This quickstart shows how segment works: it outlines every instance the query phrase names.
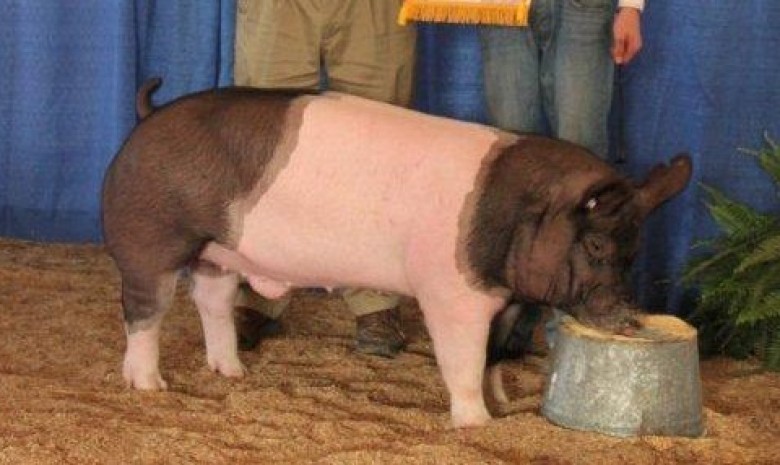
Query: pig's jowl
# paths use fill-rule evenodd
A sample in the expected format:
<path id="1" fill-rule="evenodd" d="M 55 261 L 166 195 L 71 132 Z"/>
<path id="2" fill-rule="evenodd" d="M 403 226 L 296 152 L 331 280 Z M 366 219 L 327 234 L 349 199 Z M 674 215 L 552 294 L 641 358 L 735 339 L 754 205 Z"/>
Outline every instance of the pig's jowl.
<path id="1" fill-rule="evenodd" d="M 258 293 L 274 299 L 295 287 L 362 287 L 394 292 L 417 298 L 433 343 L 436 359 L 450 395 L 452 423 L 457 426 L 480 425 L 490 418 L 481 392 L 491 318 L 512 298 L 554 305 L 598 326 L 615 326 L 626 303 L 625 274 L 637 244 L 641 221 L 651 210 L 686 186 L 692 169 L 688 157 L 676 157 L 669 166 L 658 166 L 643 184 L 635 185 L 585 150 L 570 143 L 532 135 L 517 135 L 490 127 L 438 117 L 338 93 L 308 94 L 229 88 L 189 95 L 153 111 L 148 96 L 157 83 L 152 81 L 139 92 L 138 111 L 144 118 L 131 134 L 107 171 L 103 194 L 104 241 L 121 274 L 123 306 L 127 338 L 123 375 L 137 389 L 165 389 L 158 365 L 158 342 L 162 317 L 172 301 L 177 277 L 183 268 L 191 269 L 192 294 L 203 323 L 209 367 L 225 376 L 240 377 L 246 372 L 238 357 L 232 307 L 239 278 L 247 280 Z"/>

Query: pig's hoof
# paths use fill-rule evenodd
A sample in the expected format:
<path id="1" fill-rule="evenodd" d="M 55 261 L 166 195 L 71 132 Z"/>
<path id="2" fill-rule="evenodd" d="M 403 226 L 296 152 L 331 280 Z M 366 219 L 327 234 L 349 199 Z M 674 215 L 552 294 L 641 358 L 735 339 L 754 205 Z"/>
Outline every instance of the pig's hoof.
<path id="1" fill-rule="evenodd" d="M 473 419 L 467 420 L 465 419 L 457 420 L 453 418 L 449 429 L 462 429 L 469 428 L 480 427 L 484 426 L 489 423 L 492 419 L 489 415 L 487 418 L 481 419 Z"/>
<path id="2" fill-rule="evenodd" d="M 124 374 L 124 378 L 128 385 L 134 389 L 147 391 L 166 390 L 168 386 L 159 373 L 131 373 L 126 370 Z"/>
<path id="3" fill-rule="evenodd" d="M 492 419 L 490 415 L 485 409 L 481 412 L 475 412 L 467 414 L 459 414 L 453 413 L 452 415 L 451 422 L 452 428 L 464 428 L 484 426 L 486 424 Z"/>
<path id="4" fill-rule="evenodd" d="M 238 359 L 229 361 L 225 360 L 212 359 L 210 358 L 208 362 L 209 368 L 213 371 L 229 378 L 240 378 L 244 377 L 248 370 L 245 367 Z"/>

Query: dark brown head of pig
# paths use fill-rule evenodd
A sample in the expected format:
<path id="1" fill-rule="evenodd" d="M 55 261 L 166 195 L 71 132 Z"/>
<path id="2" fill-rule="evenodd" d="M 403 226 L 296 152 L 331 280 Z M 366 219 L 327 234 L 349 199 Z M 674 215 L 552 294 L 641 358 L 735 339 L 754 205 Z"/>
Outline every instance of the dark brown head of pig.
<path id="1" fill-rule="evenodd" d="M 525 136 L 501 153 L 486 174 L 485 190 L 479 202 L 469 243 L 469 257 L 486 285 L 500 285 L 510 287 L 518 299 L 554 306 L 572 314 L 583 323 L 618 332 L 631 325 L 634 308 L 629 304 L 628 272 L 637 248 L 641 223 L 652 210 L 684 188 L 691 177 L 691 162 L 688 156 L 676 156 L 669 166 L 658 165 L 643 184 L 636 185 L 620 175 L 610 166 L 579 146 L 562 141 L 533 136 Z"/>

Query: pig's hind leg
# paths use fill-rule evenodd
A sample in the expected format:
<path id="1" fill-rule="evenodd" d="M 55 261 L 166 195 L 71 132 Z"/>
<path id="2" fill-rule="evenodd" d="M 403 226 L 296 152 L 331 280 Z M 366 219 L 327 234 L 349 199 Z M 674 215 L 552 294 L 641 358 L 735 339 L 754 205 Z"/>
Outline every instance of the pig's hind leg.
<path id="1" fill-rule="evenodd" d="M 208 366 L 214 371 L 228 377 L 242 377 L 247 371 L 238 358 L 237 347 L 237 337 L 233 311 L 239 280 L 238 274 L 233 272 L 225 271 L 216 266 L 201 260 L 197 265 L 193 267 L 191 295 L 198 309 L 202 323 L 206 345 Z"/>
<path id="2" fill-rule="evenodd" d="M 193 236 L 188 240 L 175 235 L 168 229 L 158 226 L 164 222 L 135 223 L 147 227 L 138 229 L 112 227 L 110 250 L 122 275 L 122 300 L 127 338 L 127 346 L 123 367 L 123 377 L 134 388 L 144 390 L 157 390 L 168 388 L 159 371 L 159 340 L 163 317 L 173 302 L 179 271 L 191 263 L 200 250 L 198 238 Z"/>
<path id="3" fill-rule="evenodd" d="M 172 303 L 177 279 L 175 271 L 167 273 L 147 275 L 138 273 L 123 276 L 122 287 L 122 304 L 123 304 L 127 345 L 123 365 L 123 376 L 129 385 L 139 390 L 158 390 L 168 388 L 159 371 L 159 340 L 162 320 L 165 313 Z"/>

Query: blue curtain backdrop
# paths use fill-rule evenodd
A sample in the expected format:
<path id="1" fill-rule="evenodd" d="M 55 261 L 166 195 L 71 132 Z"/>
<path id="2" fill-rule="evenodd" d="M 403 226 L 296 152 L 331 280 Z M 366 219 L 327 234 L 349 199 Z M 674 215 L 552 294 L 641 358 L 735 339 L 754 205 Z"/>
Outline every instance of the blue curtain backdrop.
<path id="1" fill-rule="evenodd" d="M 763 145 L 765 132 L 780 142 L 780 27 L 780 3 L 776 0 L 729 0 L 716 2 L 701 0 L 649 0 L 645 18 L 646 47 L 633 67 L 627 70 L 625 86 L 626 102 L 625 115 L 629 173 L 636 175 L 647 172 L 654 163 L 681 151 L 688 151 L 694 159 L 694 185 L 650 219 L 645 232 L 643 250 L 635 272 L 640 301 L 649 308 L 686 312 L 685 297 L 678 278 L 681 268 L 691 255 L 692 245 L 719 233 L 705 206 L 702 184 L 718 188 L 734 199 L 748 203 L 765 212 L 780 213 L 780 200 L 770 179 L 756 164 L 753 158 L 740 152 L 739 148 L 756 149 Z"/>
<path id="2" fill-rule="evenodd" d="M 165 83 L 158 96 L 158 102 L 188 92 L 230 82 L 234 16 L 234 1 L 193 2 L 188 0 L 0 0 L 0 134 L 0 235 L 46 241 L 96 241 L 100 239 L 99 212 L 99 191 L 106 166 L 135 122 L 134 99 L 136 86 L 149 76 L 164 75 Z"/>
<path id="3" fill-rule="evenodd" d="M 134 123 L 134 94 L 137 84 L 149 76 L 162 75 L 166 81 L 158 96 L 157 104 L 190 91 L 230 83 L 235 1 L 147 0 L 0 0 L 4 12 L 0 23 L 0 235 L 47 241 L 99 241 L 99 188 L 105 167 Z M 684 297 L 675 280 L 695 241 L 717 232 L 703 205 L 699 183 L 706 183 L 766 211 L 778 212 L 778 198 L 770 181 L 739 148 L 758 148 L 766 131 L 780 141 L 780 11 L 778 0 L 649 0 L 643 19 L 645 46 L 640 56 L 621 76 L 626 103 L 621 107 L 628 160 L 617 167 L 633 176 L 642 177 L 652 165 L 685 150 L 695 158 L 694 184 L 683 195 L 656 213 L 646 226 L 645 239 L 635 275 L 641 303 L 651 309 L 677 311 Z M 479 49 L 475 27 L 422 25 L 419 34 L 417 105 L 422 111 L 480 122 L 488 121 L 483 100 Z"/>

